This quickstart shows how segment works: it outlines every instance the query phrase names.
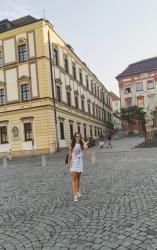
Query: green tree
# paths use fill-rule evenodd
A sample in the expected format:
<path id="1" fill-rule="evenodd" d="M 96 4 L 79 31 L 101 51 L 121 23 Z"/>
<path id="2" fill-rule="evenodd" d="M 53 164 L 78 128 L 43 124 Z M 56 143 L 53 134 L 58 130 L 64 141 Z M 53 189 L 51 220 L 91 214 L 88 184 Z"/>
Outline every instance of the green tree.
<path id="1" fill-rule="evenodd" d="M 143 108 L 139 107 L 135 105 L 134 106 L 130 106 L 126 108 L 121 108 L 121 112 L 120 117 L 121 119 L 127 121 L 130 126 L 131 130 L 130 132 L 133 133 L 133 126 L 136 122 L 138 120 L 142 121 L 143 126 L 144 124 L 144 120 L 145 122 L 144 118 L 145 112 L 144 113 Z"/>

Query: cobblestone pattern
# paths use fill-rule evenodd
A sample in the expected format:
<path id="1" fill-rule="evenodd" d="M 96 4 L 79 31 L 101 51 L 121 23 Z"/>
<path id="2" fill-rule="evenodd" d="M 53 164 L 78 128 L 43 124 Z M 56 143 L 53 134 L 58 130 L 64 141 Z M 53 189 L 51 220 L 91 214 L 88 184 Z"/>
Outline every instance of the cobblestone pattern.
<path id="1" fill-rule="evenodd" d="M 156 154 L 154 150 L 140 150 L 125 152 L 116 152 L 111 150 L 107 152 L 101 151 L 96 153 L 97 160 L 94 166 L 90 162 L 91 156 L 89 152 L 89 160 L 85 162 L 85 170 L 82 176 L 81 182 L 83 196 L 80 198 L 78 203 L 74 203 L 72 200 L 69 171 L 64 167 L 64 153 L 60 153 L 53 157 L 48 157 L 47 163 L 47 167 L 41 167 L 41 157 L 24 158 L 14 159 L 8 163 L 7 168 L 0 167 L 0 249 L 11 250 L 30 250 L 71 249 L 84 250 L 97 249 L 140 250 L 144 249 L 149 250 L 157 249 L 157 171 Z"/>

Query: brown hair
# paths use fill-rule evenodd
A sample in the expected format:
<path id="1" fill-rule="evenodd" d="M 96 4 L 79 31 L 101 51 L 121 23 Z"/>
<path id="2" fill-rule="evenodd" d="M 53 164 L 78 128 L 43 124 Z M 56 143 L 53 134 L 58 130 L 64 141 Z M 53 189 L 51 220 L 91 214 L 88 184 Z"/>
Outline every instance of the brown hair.
<path id="1" fill-rule="evenodd" d="M 73 137 L 72 140 L 71 146 L 73 150 L 73 148 L 74 148 L 76 143 L 76 139 L 75 138 L 77 134 L 80 135 L 80 144 L 82 149 L 84 150 L 83 146 L 83 142 L 81 138 L 81 134 L 77 132 L 76 132 Z"/>

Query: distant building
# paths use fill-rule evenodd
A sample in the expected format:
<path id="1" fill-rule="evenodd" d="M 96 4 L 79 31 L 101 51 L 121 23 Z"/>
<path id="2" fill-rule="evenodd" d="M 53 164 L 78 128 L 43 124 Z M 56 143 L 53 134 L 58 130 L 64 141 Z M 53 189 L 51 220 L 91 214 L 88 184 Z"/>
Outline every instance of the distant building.
<path id="1" fill-rule="evenodd" d="M 111 99 L 108 91 L 82 60 L 76 54 L 71 46 L 67 44 L 55 31 L 53 26 L 48 20 L 42 19 L 37 19 L 31 16 L 27 16 L 11 21 L 7 19 L 0 21 L 0 153 L 12 151 L 16 155 L 47 153 L 55 151 L 58 147 L 60 148 L 68 146 L 74 133 L 78 131 L 84 137 L 92 137 L 97 138 L 101 133 L 106 134 L 106 132 L 113 130 Z"/>
<path id="2" fill-rule="evenodd" d="M 149 106 L 150 110 L 154 112 L 156 105 L 157 107 L 157 57 L 153 57 L 153 58 L 146 59 L 129 65 L 125 70 L 116 77 L 119 83 L 120 96 L 121 106 L 122 108 L 126 108 L 130 106 L 136 105 L 139 107 L 143 107 L 145 112 L 148 106 Z M 140 121 L 136 121 L 134 125 L 134 132 L 137 133 L 143 131 L 143 127 Z M 123 122 L 123 129 L 125 133 L 128 133 L 130 129 L 130 125 L 126 122 Z"/>
<path id="3" fill-rule="evenodd" d="M 110 94 L 112 101 L 113 118 L 114 131 L 117 132 L 122 130 L 122 122 L 120 118 L 119 119 L 120 115 L 120 99 L 116 94 L 111 91 Z"/>

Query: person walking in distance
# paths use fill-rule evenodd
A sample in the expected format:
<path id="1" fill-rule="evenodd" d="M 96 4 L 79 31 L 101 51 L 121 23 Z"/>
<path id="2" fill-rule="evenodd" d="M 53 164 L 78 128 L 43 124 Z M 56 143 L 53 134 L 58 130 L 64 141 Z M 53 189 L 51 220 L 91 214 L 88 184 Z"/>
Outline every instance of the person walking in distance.
<path id="1" fill-rule="evenodd" d="M 112 148 L 111 141 L 111 133 L 109 133 L 108 136 L 108 146 Z"/>
<path id="2" fill-rule="evenodd" d="M 81 137 L 80 133 L 75 133 L 73 137 L 71 145 L 69 148 L 68 166 L 70 169 L 72 184 L 72 189 L 74 197 L 74 202 L 78 201 L 78 199 L 81 195 L 80 190 L 79 192 L 80 184 L 80 178 L 81 174 L 83 171 L 83 153 L 88 147 L 88 143 L 90 142 L 85 142 Z"/>
<path id="3" fill-rule="evenodd" d="M 102 133 L 101 133 L 99 137 L 100 143 L 100 148 L 103 148 L 104 144 L 104 137 Z"/>

